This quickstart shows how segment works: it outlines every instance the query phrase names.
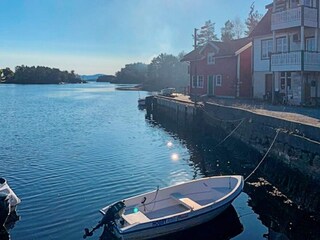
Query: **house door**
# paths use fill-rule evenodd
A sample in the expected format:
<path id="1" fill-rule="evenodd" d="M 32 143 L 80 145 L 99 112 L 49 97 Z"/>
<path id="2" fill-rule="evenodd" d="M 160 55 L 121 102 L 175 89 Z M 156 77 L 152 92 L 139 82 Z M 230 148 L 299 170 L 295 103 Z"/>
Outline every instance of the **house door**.
<path id="1" fill-rule="evenodd" d="M 266 74 L 265 77 L 265 96 L 271 96 L 272 90 L 272 76 L 273 78 L 272 74 Z"/>
<path id="2" fill-rule="evenodd" d="M 210 75 L 208 79 L 208 95 L 214 95 L 214 76 L 212 75 Z"/>

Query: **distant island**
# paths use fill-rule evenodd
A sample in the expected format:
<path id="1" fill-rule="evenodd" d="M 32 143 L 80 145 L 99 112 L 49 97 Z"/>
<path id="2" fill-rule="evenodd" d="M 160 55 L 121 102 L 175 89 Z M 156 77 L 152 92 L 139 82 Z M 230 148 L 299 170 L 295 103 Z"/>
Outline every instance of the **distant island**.
<path id="1" fill-rule="evenodd" d="M 115 83 L 116 81 L 116 77 L 113 75 L 102 75 L 98 77 L 96 81 L 99 82 L 106 82 Z"/>
<path id="2" fill-rule="evenodd" d="M 75 74 L 74 71 L 69 72 L 67 71 L 62 71 L 56 68 L 52 68 L 40 66 L 35 67 L 35 66 L 30 67 L 22 65 L 16 67 L 14 72 L 7 68 L 0 70 L 1 82 L 2 83 L 26 84 L 51 84 L 74 83 L 86 83 L 86 81 L 81 79 L 79 75 Z"/>
<path id="3" fill-rule="evenodd" d="M 105 75 L 103 74 L 95 74 L 91 75 L 82 75 L 79 77 L 83 80 L 88 81 L 97 81 L 97 80 L 99 77 Z"/>
<path id="4" fill-rule="evenodd" d="M 120 86 L 116 89 L 126 90 L 141 89 L 147 91 L 159 91 L 165 88 L 174 88 L 180 92 L 186 92 L 187 87 L 189 84 L 188 63 L 180 61 L 185 54 L 183 53 L 179 54 L 179 56 L 175 56 L 170 54 L 165 54 L 161 53 L 160 55 L 152 59 L 150 64 L 146 64 L 140 62 L 125 64 L 125 66 L 115 73 L 115 76 L 111 75 L 106 75 L 98 77 L 97 82 L 109 82 L 115 84 L 131 84 L 136 86 L 132 88 L 133 87 Z"/>

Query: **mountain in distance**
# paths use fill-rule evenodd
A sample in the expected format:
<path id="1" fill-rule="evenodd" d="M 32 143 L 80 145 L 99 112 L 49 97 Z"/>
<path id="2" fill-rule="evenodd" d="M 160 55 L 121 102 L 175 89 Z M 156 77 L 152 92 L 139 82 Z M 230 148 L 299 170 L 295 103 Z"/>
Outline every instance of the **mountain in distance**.
<path id="1" fill-rule="evenodd" d="M 93 75 L 82 75 L 79 77 L 83 80 L 88 81 L 95 81 L 101 76 L 106 75 L 104 74 L 95 74 Z"/>

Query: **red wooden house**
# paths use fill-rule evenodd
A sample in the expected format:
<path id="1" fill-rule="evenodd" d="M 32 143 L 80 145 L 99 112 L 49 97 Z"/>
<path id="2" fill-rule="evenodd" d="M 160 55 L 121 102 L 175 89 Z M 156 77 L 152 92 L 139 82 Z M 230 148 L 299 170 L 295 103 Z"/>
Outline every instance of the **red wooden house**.
<path id="1" fill-rule="evenodd" d="M 184 56 L 181 61 L 189 62 L 190 86 L 190 96 L 198 96 L 202 95 L 228 97 L 237 98 L 235 97 L 248 98 L 252 97 L 252 64 L 251 60 L 252 48 L 252 43 L 250 38 L 244 38 L 225 42 L 215 41 L 210 42 L 203 46 L 197 48 Z"/>

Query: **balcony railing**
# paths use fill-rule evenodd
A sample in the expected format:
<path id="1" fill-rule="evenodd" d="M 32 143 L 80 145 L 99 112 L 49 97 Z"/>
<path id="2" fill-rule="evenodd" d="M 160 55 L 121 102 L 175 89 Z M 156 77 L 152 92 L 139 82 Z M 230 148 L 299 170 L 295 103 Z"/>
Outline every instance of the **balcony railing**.
<path id="1" fill-rule="evenodd" d="M 272 54 L 271 57 L 270 63 L 271 71 L 320 71 L 320 53 L 316 52 L 297 51 L 295 52 L 280 53 Z"/>
<path id="2" fill-rule="evenodd" d="M 272 15 L 271 24 L 271 29 L 274 30 L 284 29 L 294 27 L 302 26 L 313 27 L 317 27 L 317 25 L 318 13 L 316 8 L 312 8 L 304 6 L 300 6 L 295 8 L 273 13 Z"/>

